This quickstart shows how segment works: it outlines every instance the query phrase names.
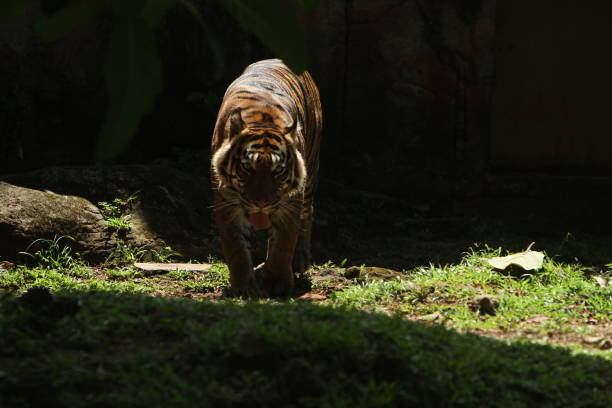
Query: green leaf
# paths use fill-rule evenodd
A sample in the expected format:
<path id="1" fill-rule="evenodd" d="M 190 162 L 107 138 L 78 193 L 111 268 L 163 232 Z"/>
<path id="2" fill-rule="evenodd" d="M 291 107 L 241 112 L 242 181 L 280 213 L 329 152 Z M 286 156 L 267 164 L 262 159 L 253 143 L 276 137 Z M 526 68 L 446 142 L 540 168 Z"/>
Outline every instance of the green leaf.
<path id="1" fill-rule="evenodd" d="M 152 30 L 159 23 L 164 14 L 171 8 L 176 5 L 179 0 L 147 0 L 142 3 L 141 9 L 133 10 L 131 11 L 133 15 L 137 15 L 141 16 L 145 21 L 146 19 Z M 115 0 L 121 2 L 121 6 L 125 4 L 125 0 Z"/>
<path id="2" fill-rule="evenodd" d="M 44 40 L 54 40 L 84 24 L 92 18 L 101 8 L 106 2 L 99 0 L 76 0 L 69 3 L 68 5 L 49 15 L 40 14 L 37 24 L 38 30 Z"/>
<path id="3" fill-rule="evenodd" d="M 317 4 L 319 0 L 298 0 L 298 1 L 301 5 L 303 7 L 307 10 L 310 10 L 314 8 Z"/>
<path id="4" fill-rule="evenodd" d="M 300 73 L 308 67 L 308 57 L 303 28 L 296 19 L 294 11 L 288 4 L 292 3 L 284 0 L 218 0 L 218 3 L 230 13 L 244 29 L 253 33 L 295 72 Z"/>
<path id="5" fill-rule="evenodd" d="M 25 10 L 26 0 L 2 0 L 0 3 L 0 20 L 15 18 L 16 17 Z"/>
<path id="6" fill-rule="evenodd" d="M 155 39 L 149 23 L 143 18 L 127 15 L 118 15 L 111 36 L 106 58 L 105 71 L 105 78 L 110 101 L 106 120 L 97 141 L 96 156 L 97 160 L 106 160 L 114 157 L 125 150 L 137 132 L 142 116 L 151 110 L 156 97 L 161 90 L 162 84 L 161 64 L 157 51 Z"/>
<path id="7" fill-rule="evenodd" d="M 188 0 L 178 0 L 180 4 L 182 4 L 192 15 L 200 24 L 204 25 L 204 21 L 201 14 L 199 10 L 192 1 Z"/>
<path id="8" fill-rule="evenodd" d="M 493 268 L 504 270 L 510 265 L 516 265 L 526 270 L 531 270 L 540 269 L 543 264 L 544 254 L 541 252 L 528 250 L 523 252 L 511 254 L 504 257 L 494 257 L 486 260 Z"/>

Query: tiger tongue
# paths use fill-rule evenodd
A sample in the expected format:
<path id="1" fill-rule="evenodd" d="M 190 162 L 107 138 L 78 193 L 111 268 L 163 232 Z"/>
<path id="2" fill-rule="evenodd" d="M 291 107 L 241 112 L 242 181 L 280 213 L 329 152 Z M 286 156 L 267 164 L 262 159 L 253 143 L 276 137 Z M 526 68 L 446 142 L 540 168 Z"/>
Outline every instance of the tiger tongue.
<path id="1" fill-rule="evenodd" d="M 249 221 L 253 227 L 257 230 L 261 230 L 269 228 L 271 225 L 269 215 L 262 212 L 256 212 L 258 213 L 253 213 L 249 214 Z"/>

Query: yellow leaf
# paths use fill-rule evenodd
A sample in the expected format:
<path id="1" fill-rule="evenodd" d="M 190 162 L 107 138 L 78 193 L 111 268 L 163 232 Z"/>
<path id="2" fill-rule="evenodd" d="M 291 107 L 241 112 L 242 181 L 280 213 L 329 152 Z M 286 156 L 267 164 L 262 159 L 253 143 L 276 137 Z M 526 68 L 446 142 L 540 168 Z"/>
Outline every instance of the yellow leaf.
<path id="1" fill-rule="evenodd" d="M 544 255 L 542 252 L 528 250 L 523 252 L 511 254 L 503 257 L 494 257 L 486 260 L 493 267 L 497 269 L 505 269 L 510 265 L 516 265 L 526 270 L 533 270 L 541 268 L 543 263 Z"/>

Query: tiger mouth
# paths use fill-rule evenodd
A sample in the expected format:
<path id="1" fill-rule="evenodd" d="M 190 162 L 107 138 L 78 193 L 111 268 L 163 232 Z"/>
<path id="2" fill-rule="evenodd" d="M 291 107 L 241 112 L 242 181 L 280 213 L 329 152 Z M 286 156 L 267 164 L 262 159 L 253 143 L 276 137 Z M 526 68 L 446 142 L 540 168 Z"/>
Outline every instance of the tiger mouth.
<path id="1" fill-rule="evenodd" d="M 262 230 L 270 228 L 271 224 L 269 214 L 262 211 L 257 212 L 253 212 L 248 214 L 248 220 L 252 227 L 256 230 Z"/>

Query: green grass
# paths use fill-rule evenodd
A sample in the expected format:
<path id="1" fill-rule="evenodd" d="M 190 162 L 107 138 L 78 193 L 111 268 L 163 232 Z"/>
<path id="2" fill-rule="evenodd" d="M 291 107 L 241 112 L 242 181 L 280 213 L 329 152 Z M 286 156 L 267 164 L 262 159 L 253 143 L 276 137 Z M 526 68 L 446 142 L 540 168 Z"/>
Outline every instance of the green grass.
<path id="1" fill-rule="evenodd" d="M 612 400 L 609 386 L 611 367 L 609 361 L 589 356 L 574 356 L 570 352 L 532 344 L 506 343 L 472 335 L 462 335 L 442 327 L 416 324 L 401 318 L 361 312 L 355 309 L 294 303 L 259 302 L 244 304 L 197 302 L 91 290 L 87 292 L 59 291 L 52 297 L 39 291 L 22 298 L 5 297 L 1 303 L 0 332 L 1 396 L 4 406 L 188 406 L 274 406 L 383 407 L 387 406 L 458 407 L 488 406 L 493 407 L 567 406 L 606 407 Z"/>
<path id="2" fill-rule="evenodd" d="M 330 262 L 315 267 L 307 274 L 312 291 L 320 295 L 313 304 L 295 299 L 287 301 L 230 299 L 218 300 L 229 283 L 228 267 L 212 258 L 213 268 L 207 273 L 179 270 L 150 276 L 121 261 L 119 266 L 90 267 L 54 239 L 37 248 L 36 264 L 0 268 L 0 407 L 40 406 L 233 406 L 393 407 L 397 406 L 440 407 L 612 407 L 612 352 L 605 344 L 612 334 L 612 292 L 598 283 L 586 268 L 546 258 L 543 268 L 537 271 L 495 271 L 484 259 L 503 254 L 501 249 L 482 248 L 468 251 L 460 263 L 448 265 L 432 265 L 396 272 L 364 266 L 353 280 L 344 277 L 344 268 Z M 494 315 L 482 314 L 472 301 L 481 294 L 495 297 L 499 302 Z"/>
<path id="3" fill-rule="evenodd" d="M 610 334 L 608 327 L 612 317 L 612 293 L 609 288 L 603 288 L 578 265 L 568 265 L 547 259 L 541 270 L 517 274 L 495 270 L 483 260 L 488 257 L 499 255 L 500 249 L 468 252 L 462 262 L 455 265 L 421 267 L 404 273 L 404 278 L 385 281 L 378 280 L 355 285 L 341 291 L 330 293 L 330 304 L 367 309 L 381 312 L 402 314 L 414 318 L 438 313 L 437 319 L 447 326 L 460 330 L 488 330 L 492 336 L 522 338 L 525 331 L 531 331 L 531 337 L 541 337 L 540 341 L 565 343 L 580 342 L 584 333 L 600 333 L 605 336 Z M 480 295 L 490 295 L 500 300 L 495 316 L 483 315 L 470 307 L 470 301 Z M 612 351 L 601 350 L 599 354 L 612 358 Z"/>
<path id="4" fill-rule="evenodd" d="M 48 269 L 68 269 L 81 267 L 85 265 L 78 252 L 74 252 L 68 242 L 75 240 L 71 237 L 67 236 L 56 236 L 52 239 L 38 239 L 31 243 L 21 254 L 28 257 L 41 268 Z"/>
<path id="5" fill-rule="evenodd" d="M 189 291 L 205 293 L 218 291 L 229 286 L 229 271 L 225 265 L 218 263 L 214 263 L 210 270 L 205 274 L 196 274 L 198 275 L 191 274 L 191 279 L 188 279 L 187 276 L 183 275 L 183 280 L 185 281 L 184 288 Z"/>

